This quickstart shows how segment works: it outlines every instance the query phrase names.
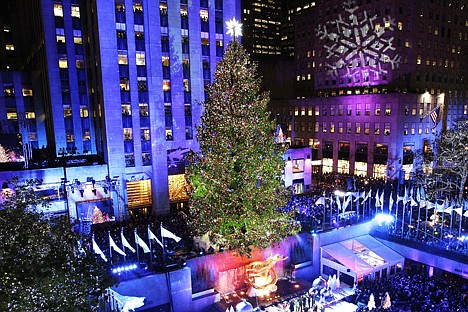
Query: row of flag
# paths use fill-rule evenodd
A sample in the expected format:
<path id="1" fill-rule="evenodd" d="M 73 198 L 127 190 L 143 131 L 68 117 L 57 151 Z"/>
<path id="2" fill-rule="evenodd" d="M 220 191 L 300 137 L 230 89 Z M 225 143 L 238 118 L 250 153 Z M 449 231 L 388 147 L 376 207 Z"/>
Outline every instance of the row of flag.
<path id="1" fill-rule="evenodd" d="M 468 202 L 459 203 L 454 200 L 450 201 L 447 198 L 443 203 L 437 202 L 433 202 L 426 200 L 424 188 L 422 187 L 414 187 L 409 189 L 406 187 L 403 196 L 396 195 L 395 197 L 392 190 L 389 196 L 389 203 L 388 208 L 391 213 L 395 202 L 397 205 L 401 201 L 405 207 L 409 202 L 412 207 L 426 208 L 428 209 L 435 208 L 435 212 L 441 212 L 450 213 L 453 211 L 468 218 L 468 209 L 463 215 L 463 207 L 468 208 Z M 331 196 L 331 201 L 336 203 L 340 211 L 345 212 L 351 202 L 352 198 L 355 198 L 353 202 L 356 202 L 362 198 L 362 204 L 368 200 L 372 199 L 372 190 L 357 192 L 347 192 L 341 195 L 335 195 L 335 200 Z M 375 201 L 375 207 L 383 210 L 384 202 L 384 198 L 385 190 L 377 190 L 374 197 Z M 319 197 L 315 203 L 317 205 L 321 204 L 325 206 L 326 197 Z"/>
<path id="2" fill-rule="evenodd" d="M 122 248 L 118 247 L 109 232 L 108 236 L 109 238 L 109 248 L 114 251 L 123 256 L 126 256 L 125 248 L 129 249 L 134 254 L 137 250 L 131 246 L 131 245 L 125 237 L 122 228 L 121 233 Z M 135 238 L 136 248 L 141 247 L 144 253 L 149 253 L 151 250 L 146 242 L 137 234 L 136 228 L 134 232 Z M 182 239 L 168 230 L 161 226 L 161 234 L 162 240 L 164 237 L 174 239 L 177 243 Z M 94 254 L 95 253 L 100 255 L 103 260 L 107 262 L 107 258 L 95 241 L 94 234 L 92 240 Z M 151 240 L 155 240 L 164 250 L 164 246 L 163 244 L 150 229 L 148 225 L 148 238 L 151 246 Z"/>

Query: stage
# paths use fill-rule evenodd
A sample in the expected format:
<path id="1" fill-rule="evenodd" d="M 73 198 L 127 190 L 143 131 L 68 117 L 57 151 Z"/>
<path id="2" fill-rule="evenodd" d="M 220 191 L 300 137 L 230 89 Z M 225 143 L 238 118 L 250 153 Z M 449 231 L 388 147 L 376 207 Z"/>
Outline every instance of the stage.
<path id="1" fill-rule="evenodd" d="M 278 288 L 276 292 L 271 293 L 270 296 L 254 298 L 246 296 L 247 289 L 241 290 L 227 294 L 218 302 L 213 305 L 212 311 L 219 311 L 224 312 L 232 307 L 235 309 L 236 305 L 243 299 L 247 300 L 252 306 L 254 308 L 258 307 L 270 312 L 284 311 L 285 310 L 279 307 L 283 305 L 287 302 L 293 301 L 297 299 L 301 299 L 301 296 L 306 295 L 311 287 L 311 283 L 297 280 L 294 283 L 286 280 L 278 280 L 277 284 Z M 323 303 L 325 307 L 325 312 L 356 312 L 357 306 L 344 300 L 346 297 L 354 295 L 354 290 L 350 287 L 343 283 L 342 284 L 342 288 L 335 290 L 333 298 L 327 298 L 325 302 Z M 317 297 L 315 302 L 318 302 L 319 297 Z"/>
<path id="2" fill-rule="evenodd" d="M 298 280 L 291 282 L 287 280 L 279 280 L 276 284 L 279 289 L 268 296 L 258 297 L 248 297 L 247 295 L 248 289 L 239 290 L 225 295 L 221 299 L 221 300 L 213 305 L 212 311 L 220 311 L 224 312 L 231 307 L 234 307 L 244 299 L 248 301 L 254 308 L 259 307 L 263 307 L 265 308 L 272 305 L 277 302 L 291 299 L 299 296 L 307 292 L 311 288 L 311 283 Z"/>

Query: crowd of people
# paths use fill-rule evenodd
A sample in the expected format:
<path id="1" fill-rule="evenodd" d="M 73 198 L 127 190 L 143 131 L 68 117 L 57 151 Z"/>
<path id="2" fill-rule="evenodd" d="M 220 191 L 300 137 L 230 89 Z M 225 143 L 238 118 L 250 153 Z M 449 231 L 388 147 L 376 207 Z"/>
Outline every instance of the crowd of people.
<path id="1" fill-rule="evenodd" d="M 376 307 L 373 311 L 396 311 L 447 312 L 455 312 L 468 311 L 468 286 L 465 279 L 453 275 L 447 276 L 434 276 L 430 277 L 423 273 L 419 272 L 404 271 L 387 279 L 375 280 L 362 282 L 358 287 L 356 301 L 359 306 L 358 311 L 368 311 L 368 305 L 369 299 L 372 293 L 374 298 Z M 387 291 L 391 299 L 391 305 L 390 309 L 383 309 L 382 302 Z"/>

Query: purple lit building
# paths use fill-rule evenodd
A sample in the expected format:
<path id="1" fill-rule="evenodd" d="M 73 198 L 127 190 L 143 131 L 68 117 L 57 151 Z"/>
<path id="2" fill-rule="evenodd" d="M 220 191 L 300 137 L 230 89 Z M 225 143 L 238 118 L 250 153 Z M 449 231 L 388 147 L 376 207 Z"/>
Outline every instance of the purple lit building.
<path id="1" fill-rule="evenodd" d="M 295 35 L 294 53 L 296 78 L 295 99 L 272 102 L 272 110 L 295 146 L 312 146 L 312 173 L 339 172 L 381 178 L 409 177 L 413 169 L 413 156 L 415 151 L 429 148 L 435 132 L 448 127 L 459 117 L 468 115 L 468 83 L 466 79 L 468 60 L 468 7 L 460 1 L 394 1 L 390 3 L 374 0 L 352 1 L 326 1 L 298 4 L 294 11 Z"/>

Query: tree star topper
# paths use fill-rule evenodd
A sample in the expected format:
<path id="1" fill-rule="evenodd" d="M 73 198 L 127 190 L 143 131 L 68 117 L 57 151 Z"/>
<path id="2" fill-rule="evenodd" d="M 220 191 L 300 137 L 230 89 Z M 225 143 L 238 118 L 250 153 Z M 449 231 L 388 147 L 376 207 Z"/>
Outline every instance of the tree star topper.
<path id="1" fill-rule="evenodd" d="M 229 21 L 226 22 L 226 25 L 228 30 L 226 34 L 230 35 L 235 38 L 234 39 L 238 36 L 242 36 L 242 24 L 241 24 L 234 18 Z"/>

